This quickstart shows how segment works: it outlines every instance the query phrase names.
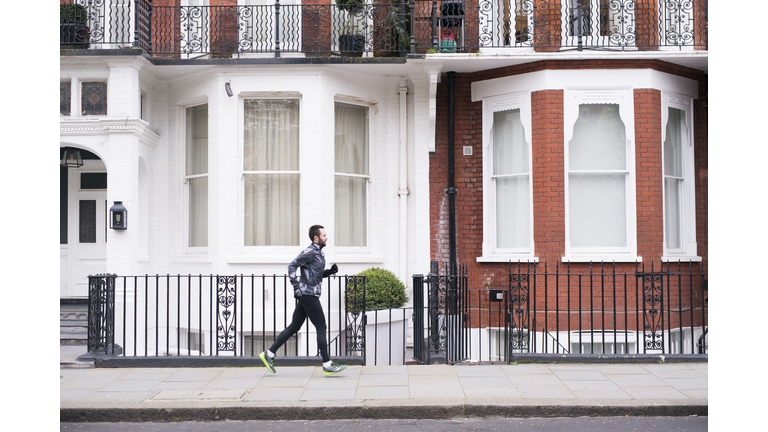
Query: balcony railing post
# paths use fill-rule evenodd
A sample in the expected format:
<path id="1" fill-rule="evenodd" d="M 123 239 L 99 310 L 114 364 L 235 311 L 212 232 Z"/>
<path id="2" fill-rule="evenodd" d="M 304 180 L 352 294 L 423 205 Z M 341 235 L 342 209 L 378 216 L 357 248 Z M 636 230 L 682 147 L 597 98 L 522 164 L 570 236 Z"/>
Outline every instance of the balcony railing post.
<path id="1" fill-rule="evenodd" d="M 275 57 L 278 58 L 280 57 L 280 0 L 276 0 L 275 5 Z"/>
<path id="2" fill-rule="evenodd" d="M 409 4 L 410 6 L 410 13 L 411 17 L 410 28 L 410 48 L 409 52 L 414 54 L 416 49 L 415 34 L 416 11 L 415 6 L 415 0 L 410 0 Z"/>
<path id="3" fill-rule="evenodd" d="M 437 0 L 432 0 L 431 28 L 432 40 L 432 48 L 436 50 L 438 49 L 437 21 Z"/>
<path id="4" fill-rule="evenodd" d="M 141 23 L 140 16 L 140 0 L 134 0 L 134 15 L 135 19 L 134 40 L 133 45 L 136 49 L 140 47 L 140 21 Z"/>

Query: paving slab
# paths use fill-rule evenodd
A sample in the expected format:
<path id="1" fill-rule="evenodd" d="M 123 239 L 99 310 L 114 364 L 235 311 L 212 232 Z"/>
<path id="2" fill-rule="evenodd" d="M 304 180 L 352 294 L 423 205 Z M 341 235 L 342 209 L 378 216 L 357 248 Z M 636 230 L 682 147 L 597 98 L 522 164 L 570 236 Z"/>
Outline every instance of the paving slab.
<path id="1" fill-rule="evenodd" d="M 175 401 L 198 400 L 210 401 L 211 400 L 238 400 L 242 399 L 248 390 L 242 388 L 238 389 L 211 389 L 189 390 L 162 390 L 153 395 L 149 400 L 156 401 Z"/>

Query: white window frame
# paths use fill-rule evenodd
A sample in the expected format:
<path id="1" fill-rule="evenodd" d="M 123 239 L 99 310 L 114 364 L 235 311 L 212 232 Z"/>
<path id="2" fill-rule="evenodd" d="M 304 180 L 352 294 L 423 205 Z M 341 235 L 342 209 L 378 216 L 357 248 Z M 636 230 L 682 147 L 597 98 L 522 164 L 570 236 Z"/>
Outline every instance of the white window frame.
<path id="1" fill-rule="evenodd" d="M 634 96 L 631 88 L 622 88 L 618 89 L 564 89 L 564 171 L 565 219 L 565 255 L 561 261 L 566 262 L 611 261 L 620 262 L 634 262 L 642 260 L 637 256 L 636 199 L 635 134 L 634 123 Z M 626 208 L 626 231 L 627 247 L 573 247 L 570 242 L 569 151 L 569 144 L 573 137 L 575 124 L 579 116 L 579 108 L 580 104 L 618 104 L 620 117 L 625 126 L 626 137 L 627 141 L 626 158 L 627 176 L 625 184 Z"/>
<path id="2" fill-rule="evenodd" d="M 668 248 L 666 240 L 666 208 L 662 213 L 664 217 L 664 236 L 662 261 L 700 261 L 701 257 L 697 257 L 696 226 L 695 201 L 695 157 L 693 137 L 693 97 L 665 91 L 662 95 L 661 145 L 662 163 L 662 186 L 663 202 L 666 203 L 666 189 L 663 185 L 664 179 L 664 154 L 663 147 L 666 140 L 666 130 L 669 114 L 669 108 L 679 109 L 685 113 L 685 123 L 689 142 L 683 144 L 682 155 L 683 184 L 680 193 L 680 224 L 681 248 Z"/>
<path id="3" fill-rule="evenodd" d="M 374 166 L 372 157 L 373 153 L 373 114 L 374 110 L 372 104 L 356 102 L 349 98 L 337 97 L 334 101 L 334 123 L 335 121 L 335 108 L 337 103 L 364 107 L 368 109 L 368 175 L 361 175 L 336 172 L 334 167 L 334 189 L 336 176 L 366 178 L 366 246 L 343 246 L 335 245 L 336 253 L 341 254 L 370 254 L 372 250 L 373 228 L 373 208 L 372 204 L 373 198 L 372 194 L 373 190 L 372 186 L 374 170 Z M 335 230 L 338 231 L 339 227 L 335 225 Z M 334 225 L 336 220 L 334 210 Z M 335 138 L 335 127 L 334 129 L 334 140 Z"/>
<path id="4" fill-rule="evenodd" d="M 483 233 L 482 256 L 476 258 L 477 262 L 538 262 L 538 258 L 534 256 L 535 251 L 534 234 L 533 203 L 533 168 L 532 129 L 530 95 L 530 91 L 524 91 L 484 98 L 483 102 L 483 210 Z M 529 185 L 529 231 L 530 239 L 528 248 L 510 249 L 512 248 L 501 249 L 496 247 L 497 232 L 495 183 L 492 179 L 493 173 L 493 125 L 495 112 L 512 110 L 519 109 L 528 147 Z"/>
<path id="5" fill-rule="evenodd" d="M 304 105 L 302 95 L 297 92 L 272 92 L 268 93 L 256 92 L 241 92 L 238 104 L 238 138 L 239 142 L 238 153 L 239 187 L 238 210 L 238 242 L 246 258 L 241 258 L 233 261 L 245 260 L 242 262 L 284 262 L 292 260 L 300 250 L 308 244 L 309 240 L 305 233 L 302 210 L 305 202 L 305 190 L 302 158 L 304 157 L 303 136 L 305 128 L 304 123 Z M 245 101 L 250 99 L 270 100 L 297 100 L 299 104 L 299 166 L 297 171 L 244 171 L 245 132 L 244 128 L 245 110 Z M 245 246 L 245 176 L 251 174 L 299 174 L 299 239 L 297 245 L 261 246 Z"/>
<path id="6" fill-rule="evenodd" d="M 183 240 L 184 250 L 186 254 L 208 254 L 208 246 L 190 246 L 189 229 L 190 231 L 190 206 L 191 202 L 190 193 L 190 179 L 202 178 L 204 177 L 209 179 L 209 191 L 208 196 L 210 199 L 210 163 L 206 174 L 187 175 L 186 170 L 187 142 L 187 110 L 198 106 L 209 105 L 207 100 L 201 101 L 187 104 L 182 106 L 181 113 L 182 149 L 181 169 L 184 189 L 183 196 L 183 212 L 184 216 L 183 231 Z M 207 242 L 210 242 L 210 206 L 209 209 L 209 224 L 206 235 L 208 236 Z M 210 109 L 208 116 L 209 126 L 209 163 L 210 161 Z"/>

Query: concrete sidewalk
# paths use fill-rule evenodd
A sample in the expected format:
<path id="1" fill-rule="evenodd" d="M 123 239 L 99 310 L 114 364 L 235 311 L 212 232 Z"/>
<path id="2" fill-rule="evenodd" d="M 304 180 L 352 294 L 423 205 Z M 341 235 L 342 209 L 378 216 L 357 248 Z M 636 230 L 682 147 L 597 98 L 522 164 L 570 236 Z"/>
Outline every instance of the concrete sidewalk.
<path id="1" fill-rule="evenodd" d="M 547 364 L 491 365 L 350 366 L 341 374 L 325 377 L 320 367 L 280 367 L 278 358 L 276 375 L 262 367 L 172 368 L 114 368 L 70 367 L 79 365 L 64 358 L 76 354 L 76 349 L 70 348 L 65 352 L 62 348 L 62 366 L 60 370 L 60 420 L 64 422 L 99 421 L 189 421 L 279 419 L 402 418 L 449 418 L 479 416 L 532 417 L 617 416 L 683 416 L 708 414 L 708 363 L 635 364 Z"/>

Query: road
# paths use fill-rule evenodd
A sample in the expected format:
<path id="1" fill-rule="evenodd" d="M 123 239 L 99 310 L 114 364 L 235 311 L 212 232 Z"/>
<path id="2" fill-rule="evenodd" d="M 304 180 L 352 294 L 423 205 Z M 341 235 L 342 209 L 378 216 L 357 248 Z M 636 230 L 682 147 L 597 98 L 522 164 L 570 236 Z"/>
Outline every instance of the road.
<path id="1" fill-rule="evenodd" d="M 232 432 L 358 432 L 362 431 L 375 432 L 407 431 L 412 432 L 443 432 L 448 431 L 471 432 L 540 432 L 551 431 L 590 432 L 599 430 L 601 432 L 659 431 L 672 432 L 706 432 L 708 428 L 708 417 L 579 417 L 571 418 L 472 418 L 437 420 L 335 420 L 257 421 L 180 422 L 176 423 L 60 423 L 60 431 L 65 432 L 128 432 L 141 431 L 164 432 L 209 432 L 213 431 Z"/>

